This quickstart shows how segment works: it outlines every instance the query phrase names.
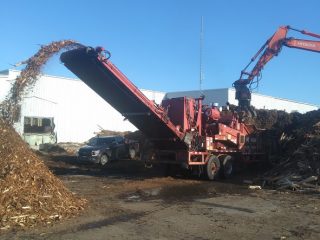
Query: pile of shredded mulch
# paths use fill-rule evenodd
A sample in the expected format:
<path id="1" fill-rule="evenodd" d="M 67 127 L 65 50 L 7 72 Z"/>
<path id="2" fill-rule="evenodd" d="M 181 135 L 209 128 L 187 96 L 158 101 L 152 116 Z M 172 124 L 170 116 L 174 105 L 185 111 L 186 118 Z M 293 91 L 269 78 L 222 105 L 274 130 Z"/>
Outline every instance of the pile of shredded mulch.
<path id="1" fill-rule="evenodd" d="M 26 227 L 50 224 L 54 222 L 77 214 L 84 208 L 86 201 L 68 190 L 59 179 L 52 174 L 43 162 L 28 146 L 8 123 L 0 119 L 0 209 L 0 230 L 10 229 L 18 227 Z"/>
<path id="2" fill-rule="evenodd" d="M 0 103 L 0 230 L 10 229 L 17 227 L 27 227 L 34 226 L 38 224 L 49 224 L 64 218 L 72 216 L 79 213 L 85 205 L 86 201 L 75 195 L 68 190 L 59 179 L 54 176 L 45 165 L 20 137 L 11 126 L 14 121 L 20 114 L 20 104 L 23 96 L 31 90 L 41 73 L 41 69 L 52 56 L 64 49 L 69 49 L 83 46 L 72 40 L 64 40 L 50 43 L 41 47 L 37 53 L 27 60 L 21 63 L 26 65 L 14 82 L 10 91 L 5 100 Z"/>
<path id="3" fill-rule="evenodd" d="M 42 45 L 38 52 L 27 60 L 22 62 L 16 65 L 26 64 L 20 75 L 17 77 L 11 88 L 9 93 L 6 97 L 5 101 L 0 104 L 0 113 L 3 118 L 12 123 L 14 119 L 15 119 L 19 116 L 20 112 L 19 104 L 24 94 L 29 91 L 33 87 L 41 73 L 41 69 L 47 62 L 51 57 L 58 53 L 62 50 L 68 50 L 74 48 L 82 47 L 82 45 L 73 40 L 63 40 L 59 41 L 52 42 L 46 45 Z"/>

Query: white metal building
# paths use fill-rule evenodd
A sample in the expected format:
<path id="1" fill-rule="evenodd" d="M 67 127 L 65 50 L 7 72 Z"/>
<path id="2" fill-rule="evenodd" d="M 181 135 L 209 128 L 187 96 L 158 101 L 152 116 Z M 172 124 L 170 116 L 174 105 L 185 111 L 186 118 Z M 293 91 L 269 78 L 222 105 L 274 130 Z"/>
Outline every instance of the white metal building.
<path id="1" fill-rule="evenodd" d="M 52 119 L 54 124 L 58 142 L 84 142 L 94 135 L 95 132 L 99 131 L 99 127 L 110 130 L 119 131 L 132 131 L 136 128 L 129 122 L 123 120 L 123 116 L 114 109 L 84 83 L 80 80 L 55 76 L 42 75 L 33 90 L 24 96 L 21 106 L 21 112 L 20 121 L 15 124 L 15 128 L 22 136 L 25 134 L 26 124 L 31 124 L 35 120 L 36 124 L 41 125 L 44 120 Z M 198 91 L 176 92 L 169 93 L 147 90 L 141 90 L 149 99 L 153 100 L 157 103 L 160 103 L 164 97 L 169 98 L 183 96 L 198 97 L 203 93 L 205 96 L 205 103 L 219 103 L 220 106 L 225 104 L 227 101 L 232 104 L 237 104 L 235 98 L 235 90 L 231 88 L 225 88 L 223 89 L 217 89 Z M 294 111 L 305 112 L 318 109 L 318 106 L 263 95 L 254 93 L 252 96 L 252 105 L 258 108 L 285 110 L 288 112 Z M 4 99 L 8 92 L 12 83 L 20 71 L 14 70 L 6 70 L 0 72 L 0 102 Z M 41 142 L 41 139 L 36 140 Z"/>
<path id="2" fill-rule="evenodd" d="M 46 118 L 53 119 L 58 142 L 83 142 L 94 136 L 94 133 L 99 131 L 100 128 L 117 131 L 132 131 L 137 129 L 129 122 L 122 120 L 125 118 L 114 109 L 82 81 L 75 79 L 46 75 L 42 75 L 39 79 L 31 92 L 24 96 L 21 106 L 21 114 L 20 121 L 14 125 L 16 129 L 22 136 L 24 132 L 25 117 L 38 118 Z M 12 70 L 0 71 L 0 102 L 4 99 L 8 92 L 12 83 L 20 71 Z M 141 90 L 147 97 L 159 103 L 165 94 L 157 91 Z"/>
<path id="3" fill-rule="evenodd" d="M 252 93 L 251 105 L 259 109 L 268 109 L 283 110 L 287 112 L 298 112 L 303 113 L 314 110 L 318 109 L 318 106 L 311 104 L 298 102 L 296 101 L 285 99 L 264 95 L 256 93 Z M 217 103 L 221 106 L 225 106 L 227 102 L 234 105 L 239 104 L 235 98 L 235 88 L 223 88 L 221 89 L 214 89 L 193 91 L 171 92 L 166 94 L 164 98 L 171 98 L 178 97 L 187 96 L 195 98 L 199 97 L 203 94 L 205 96 L 204 101 L 205 104 Z"/>

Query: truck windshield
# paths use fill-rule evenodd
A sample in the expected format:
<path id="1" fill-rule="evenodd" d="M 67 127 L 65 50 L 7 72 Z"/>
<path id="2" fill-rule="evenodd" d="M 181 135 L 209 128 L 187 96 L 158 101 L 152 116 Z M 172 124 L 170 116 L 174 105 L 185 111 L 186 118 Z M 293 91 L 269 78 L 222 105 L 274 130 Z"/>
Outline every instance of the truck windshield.
<path id="1" fill-rule="evenodd" d="M 113 138 L 92 138 L 91 140 L 90 138 L 88 145 L 93 146 L 108 145 L 115 141 L 115 139 Z"/>

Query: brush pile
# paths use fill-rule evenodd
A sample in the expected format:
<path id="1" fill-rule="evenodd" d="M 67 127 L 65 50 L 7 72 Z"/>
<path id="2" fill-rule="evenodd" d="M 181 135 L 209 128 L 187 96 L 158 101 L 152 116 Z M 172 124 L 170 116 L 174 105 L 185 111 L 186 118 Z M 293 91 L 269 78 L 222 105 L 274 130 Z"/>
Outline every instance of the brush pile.
<path id="1" fill-rule="evenodd" d="M 85 200 L 76 196 L 67 189 L 59 179 L 55 177 L 38 157 L 35 153 L 31 151 L 27 145 L 9 124 L 0 118 L 0 212 L 0 230 L 16 227 L 28 227 L 37 224 L 49 224 L 58 220 L 69 217 L 78 213 L 85 206 Z"/>
<path id="2" fill-rule="evenodd" d="M 256 111 L 257 115 L 253 122 L 256 127 L 264 129 L 271 129 L 275 130 L 284 131 L 297 117 L 301 115 L 302 114 L 296 113 L 292 113 L 290 114 L 284 111 L 276 110 L 272 110 L 258 109 L 254 111 Z"/>
<path id="3" fill-rule="evenodd" d="M 278 153 L 279 162 L 274 168 L 264 174 L 263 178 L 264 182 L 278 189 L 290 189 L 305 192 L 316 192 L 320 193 L 319 181 L 320 179 L 320 110 L 309 112 L 305 114 L 294 113 L 288 114 L 281 111 L 273 111 L 259 110 L 257 120 L 257 126 L 273 129 L 279 137 L 279 143 L 282 151 Z"/>

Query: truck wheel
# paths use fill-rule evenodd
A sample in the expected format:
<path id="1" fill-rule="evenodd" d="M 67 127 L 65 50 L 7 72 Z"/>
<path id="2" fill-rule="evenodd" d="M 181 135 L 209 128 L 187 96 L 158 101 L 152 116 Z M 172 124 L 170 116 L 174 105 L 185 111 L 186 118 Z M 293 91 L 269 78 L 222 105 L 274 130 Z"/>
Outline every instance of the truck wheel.
<path id="1" fill-rule="evenodd" d="M 219 159 L 215 156 L 214 155 L 209 158 L 209 159 L 206 166 L 206 176 L 208 180 L 214 180 L 218 178 L 220 169 L 220 163 Z"/>
<path id="2" fill-rule="evenodd" d="M 221 159 L 222 171 L 221 170 L 222 176 L 223 178 L 228 179 L 233 175 L 234 170 L 233 163 L 233 158 L 229 155 L 225 155 L 227 156 L 223 156 L 225 157 Z"/>
<path id="3" fill-rule="evenodd" d="M 103 154 L 102 156 L 101 154 L 100 161 L 101 166 L 103 166 L 107 165 L 107 164 L 109 161 L 109 157 L 105 154 Z"/>

